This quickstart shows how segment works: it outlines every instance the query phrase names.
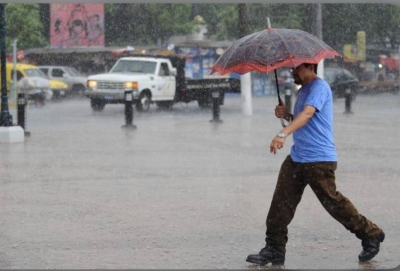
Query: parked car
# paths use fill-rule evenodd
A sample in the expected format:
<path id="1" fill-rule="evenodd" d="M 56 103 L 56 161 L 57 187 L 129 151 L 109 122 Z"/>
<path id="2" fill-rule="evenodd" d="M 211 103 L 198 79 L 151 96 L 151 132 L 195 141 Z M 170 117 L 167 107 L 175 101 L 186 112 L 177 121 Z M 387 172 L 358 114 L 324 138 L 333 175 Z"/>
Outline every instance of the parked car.
<path id="1" fill-rule="evenodd" d="M 45 78 L 41 77 L 23 77 L 18 81 L 17 86 L 19 90 L 23 92 L 27 95 L 26 97 L 29 101 L 33 101 L 37 107 L 43 107 L 45 104 L 45 100 L 49 100 L 52 98 L 53 94 L 49 80 Z"/>
<path id="2" fill-rule="evenodd" d="M 383 73 L 378 73 L 375 77 L 369 78 L 365 78 L 365 80 L 361 81 L 360 82 L 360 92 L 364 94 L 370 94 L 387 93 L 398 94 L 400 89 L 399 86 L 399 80 L 395 76 L 393 73 L 390 73 L 385 76 Z"/>
<path id="3" fill-rule="evenodd" d="M 324 68 L 324 78 L 330 86 L 332 90 L 334 98 L 344 98 L 348 92 L 351 94 L 353 100 L 357 95 L 359 87 L 359 81 L 351 72 L 346 69 L 342 68 Z"/>
<path id="4" fill-rule="evenodd" d="M 67 95 L 83 96 L 86 88 L 86 82 L 87 78 L 74 68 L 67 66 L 38 66 L 50 79 L 56 79 L 62 81 L 68 85 L 67 91 Z"/>
<path id="5" fill-rule="evenodd" d="M 49 81 L 51 88 L 52 93 L 51 97 L 56 98 L 60 97 L 64 95 L 68 85 L 61 81 L 53 79 L 48 78 L 47 75 L 42 72 L 37 66 L 29 64 L 23 63 L 16 63 L 16 79 L 18 83 L 22 78 L 27 77 L 32 77 L 43 78 Z M 6 66 L 6 80 L 8 88 L 10 90 L 13 78 L 14 64 L 7 61 Z"/>

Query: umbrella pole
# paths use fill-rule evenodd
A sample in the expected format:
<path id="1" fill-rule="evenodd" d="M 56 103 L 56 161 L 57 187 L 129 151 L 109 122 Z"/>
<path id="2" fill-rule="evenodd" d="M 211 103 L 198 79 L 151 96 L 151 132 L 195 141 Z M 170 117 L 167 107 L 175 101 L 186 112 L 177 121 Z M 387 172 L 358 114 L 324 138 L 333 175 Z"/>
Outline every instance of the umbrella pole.
<path id="1" fill-rule="evenodd" d="M 280 97 L 279 87 L 277 73 L 276 69 L 274 69 L 275 77 L 276 85 L 277 89 L 278 103 L 279 105 L 283 105 L 282 104 Z M 282 118 L 280 119 L 282 127 L 286 127 L 285 122 L 284 124 L 284 119 Z"/>
<path id="2" fill-rule="evenodd" d="M 279 87 L 277 73 L 276 69 L 274 69 L 275 77 L 276 87 L 277 89 L 278 103 L 280 106 L 281 104 L 280 94 Z"/>

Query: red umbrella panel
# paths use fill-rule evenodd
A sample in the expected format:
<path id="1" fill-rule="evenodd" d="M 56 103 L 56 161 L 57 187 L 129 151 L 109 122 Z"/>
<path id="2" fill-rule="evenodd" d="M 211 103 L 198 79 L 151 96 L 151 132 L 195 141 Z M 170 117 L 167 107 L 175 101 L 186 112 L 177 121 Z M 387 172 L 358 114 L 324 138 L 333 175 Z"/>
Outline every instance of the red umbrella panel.
<path id="1" fill-rule="evenodd" d="M 211 70 L 211 74 L 217 72 L 221 75 L 231 72 L 242 74 L 252 71 L 269 72 L 281 67 L 295 67 L 303 63 L 317 63 L 324 58 L 333 58 L 341 55 L 321 40 L 314 36 L 302 30 L 290 29 L 267 28 L 267 29 L 248 35 L 234 42 L 220 57 L 213 66 Z"/>

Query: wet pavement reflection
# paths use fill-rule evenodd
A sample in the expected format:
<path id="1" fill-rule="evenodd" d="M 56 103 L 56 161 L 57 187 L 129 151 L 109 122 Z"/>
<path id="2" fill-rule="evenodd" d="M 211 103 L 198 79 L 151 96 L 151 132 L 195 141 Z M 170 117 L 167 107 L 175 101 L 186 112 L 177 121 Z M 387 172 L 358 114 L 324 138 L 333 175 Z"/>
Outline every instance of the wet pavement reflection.
<path id="1" fill-rule="evenodd" d="M 311 190 L 307 187 L 290 227 L 285 266 L 264 266 L 250 265 L 245 260 L 248 254 L 254 253 L 264 246 L 265 221 L 280 165 L 288 153 L 293 139 L 288 138 L 285 147 L 275 156 L 269 153 L 270 140 L 281 130 L 280 121 L 274 117 L 276 96 L 253 97 L 253 117 L 242 116 L 240 96 L 228 95 L 220 113 L 223 124 L 210 123 L 212 111 L 198 109 L 197 103 L 176 104 L 171 111 L 157 110 L 155 106 L 146 113 L 135 113 L 133 122 L 138 128 L 132 132 L 120 128 L 124 123 L 124 105 L 107 105 L 103 112 L 92 112 L 89 100 L 69 100 L 47 104 L 42 108 L 28 108 L 26 124 L 31 136 L 22 144 L 0 144 L 0 200 L 2 205 L 0 227 L 2 250 L 0 254 L 0 268 L 14 269 L 254 269 L 392 269 L 400 265 L 400 201 L 398 195 L 400 188 L 400 169 L 398 162 L 400 147 L 400 95 L 383 94 L 371 96 L 359 95 L 351 107 L 354 114 L 344 114 L 344 100 L 339 99 L 334 103 L 335 137 L 339 159 L 336 173 L 338 190 L 352 200 L 359 211 L 384 229 L 386 236 L 380 252 L 373 261 L 360 264 L 357 257 L 361 250 L 361 242 L 327 214 Z"/>

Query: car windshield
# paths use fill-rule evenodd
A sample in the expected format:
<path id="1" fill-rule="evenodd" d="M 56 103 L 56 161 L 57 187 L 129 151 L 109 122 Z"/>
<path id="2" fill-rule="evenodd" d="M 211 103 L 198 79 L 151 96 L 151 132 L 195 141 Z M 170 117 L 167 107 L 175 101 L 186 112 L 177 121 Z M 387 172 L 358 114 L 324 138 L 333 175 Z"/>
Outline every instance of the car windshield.
<path id="1" fill-rule="evenodd" d="M 41 70 L 40 69 L 36 69 L 32 68 L 33 69 L 24 69 L 25 72 L 28 77 L 41 77 L 47 79 L 48 79 L 48 78 L 45 73 Z"/>
<path id="2" fill-rule="evenodd" d="M 71 67 L 65 67 L 65 69 L 70 76 L 77 77 L 79 76 L 80 77 L 84 76 L 78 71 L 75 68 Z"/>
<path id="3" fill-rule="evenodd" d="M 121 60 L 111 69 L 110 73 L 138 73 L 155 74 L 156 66 L 156 62 L 151 61 L 133 60 Z"/>

